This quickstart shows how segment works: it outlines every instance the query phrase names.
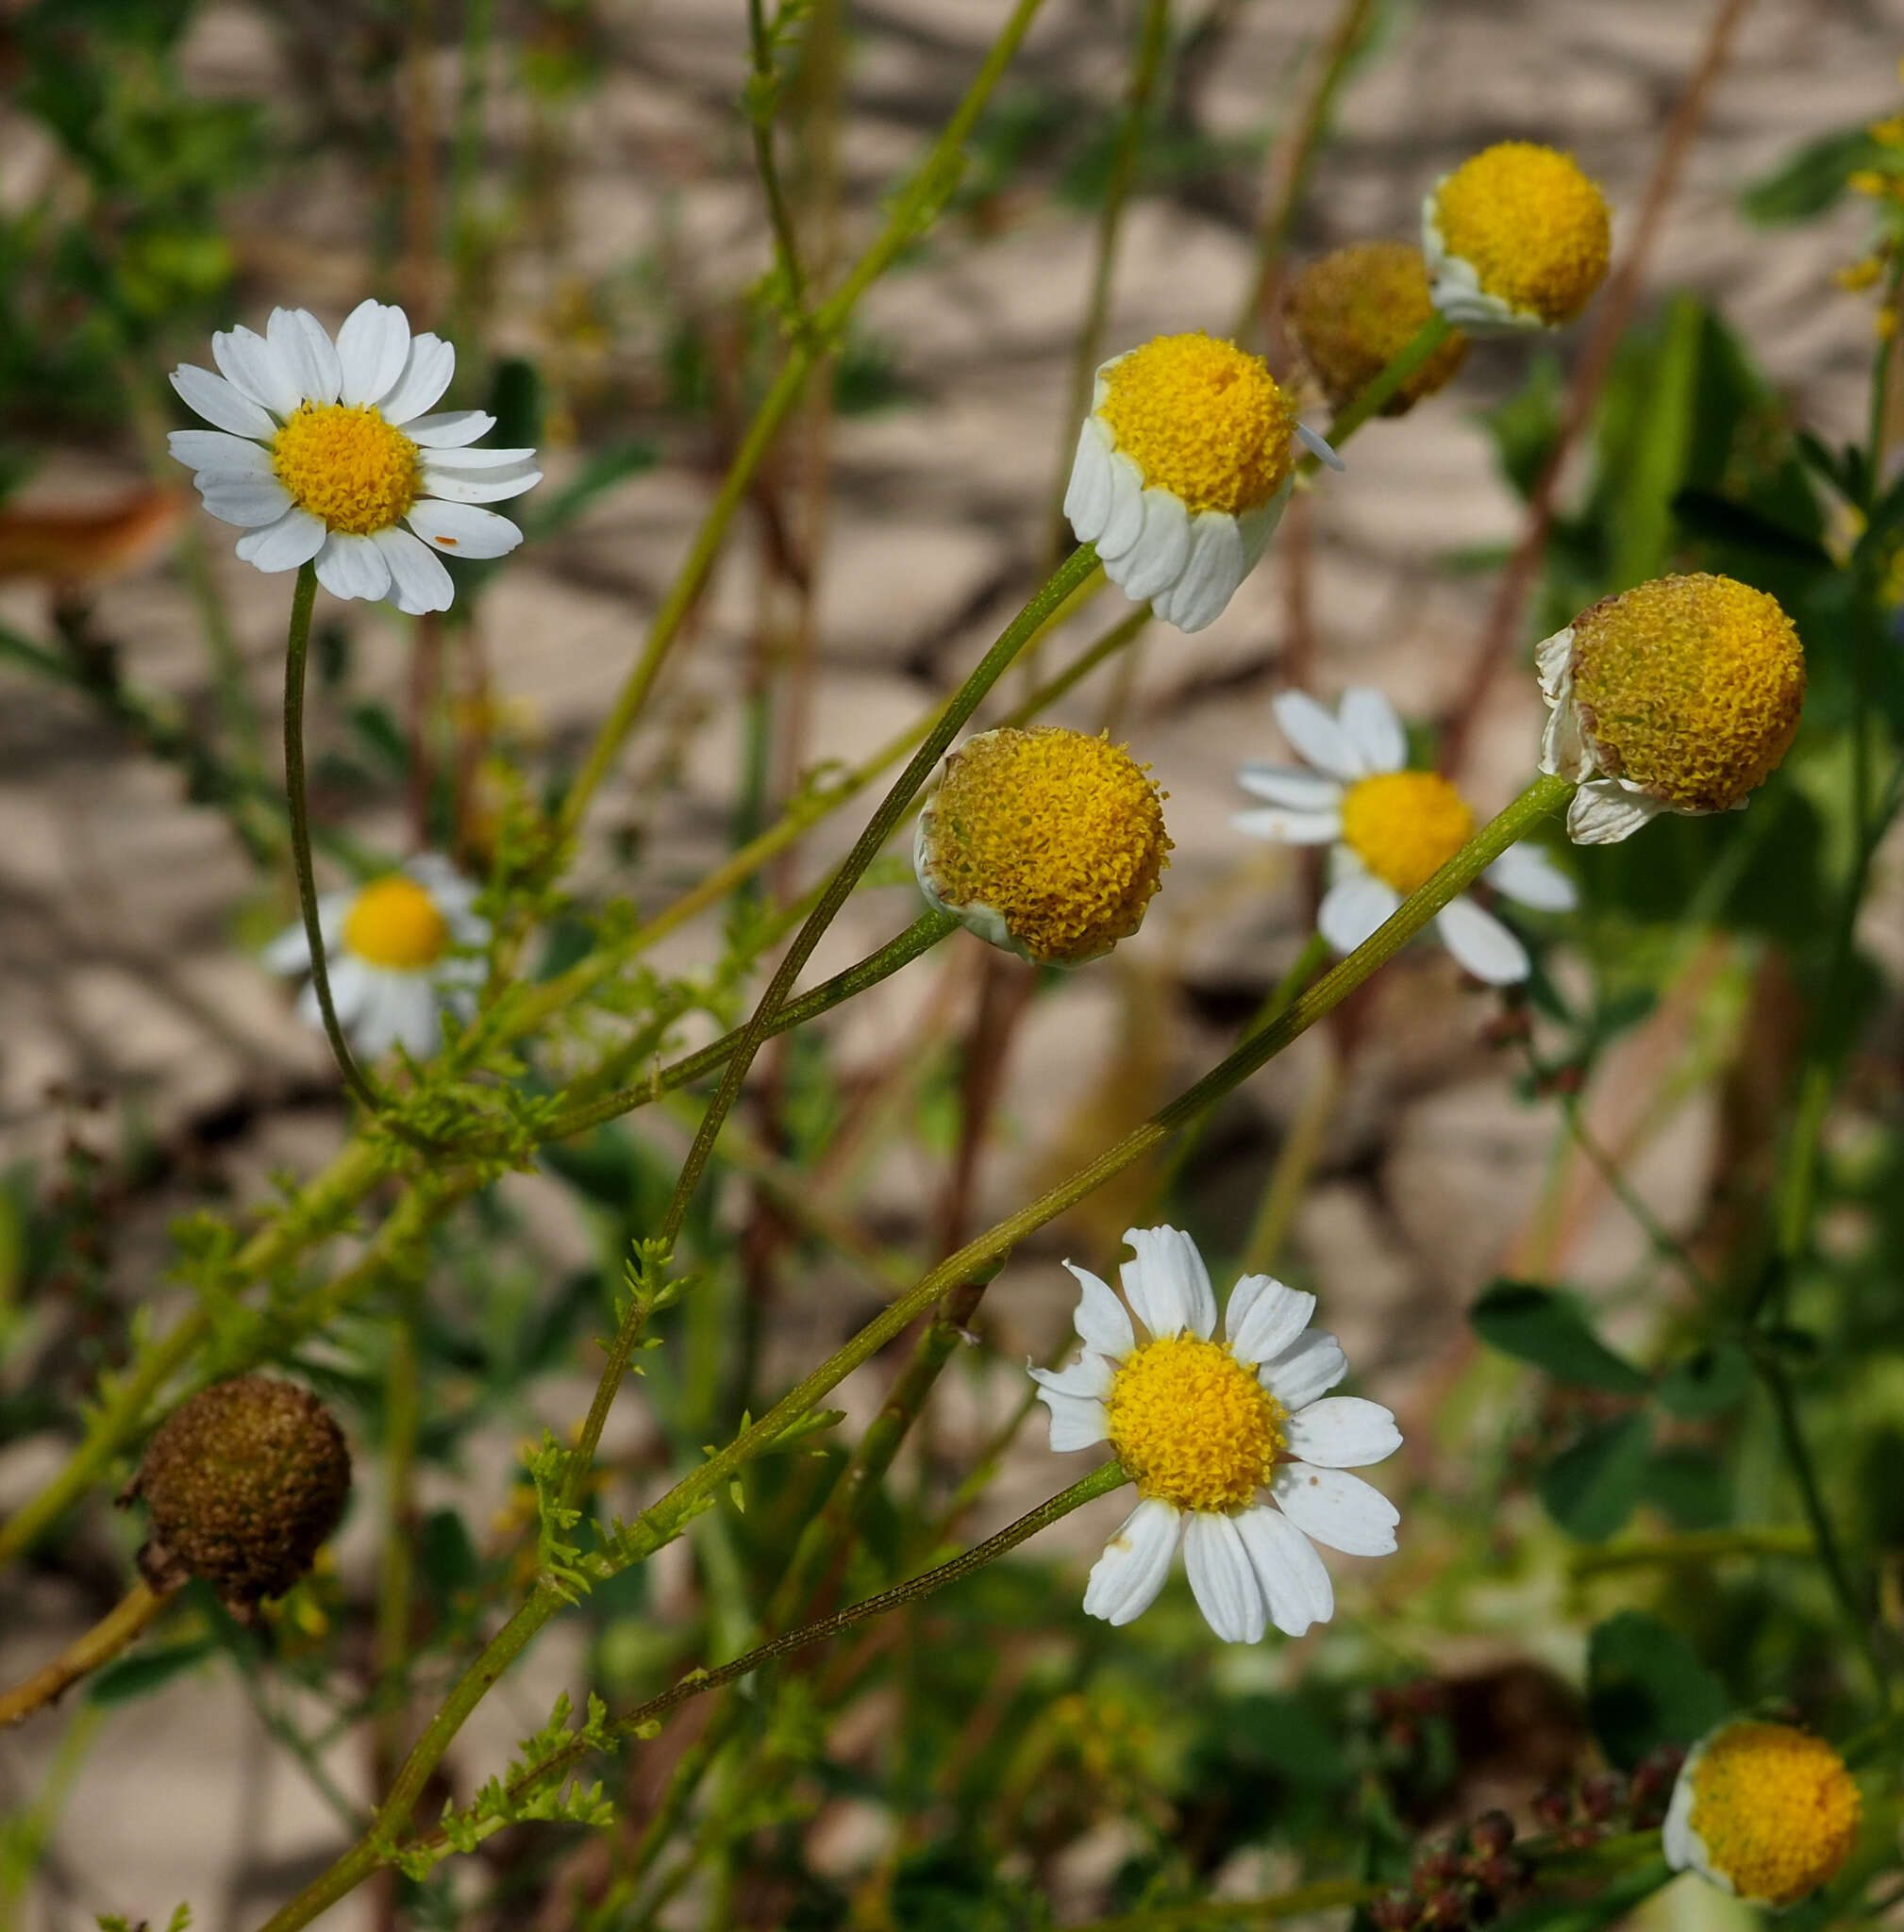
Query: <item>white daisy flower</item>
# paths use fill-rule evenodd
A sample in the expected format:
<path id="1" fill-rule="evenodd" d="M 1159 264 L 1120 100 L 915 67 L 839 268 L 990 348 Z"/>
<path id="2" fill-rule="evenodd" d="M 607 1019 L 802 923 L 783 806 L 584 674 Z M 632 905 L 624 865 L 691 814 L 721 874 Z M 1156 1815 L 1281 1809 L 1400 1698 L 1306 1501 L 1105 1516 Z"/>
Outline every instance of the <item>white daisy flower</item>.
<path id="1" fill-rule="evenodd" d="M 491 937 L 490 924 L 472 910 L 478 890 L 439 856 L 425 854 L 359 889 L 319 895 L 318 910 L 331 991 L 339 1021 L 359 1052 L 373 1059 L 399 1043 L 419 1060 L 434 1054 L 442 1041 L 440 1011 L 446 1007 L 465 1019 L 473 1012 L 486 963 L 464 949 L 483 949 Z M 311 956 L 301 921 L 276 938 L 262 955 L 270 969 L 288 975 L 308 974 Z M 308 983 L 299 998 L 299 1015 L 314 1027 L 323 1023 L 314 990 Z"/>
<path id="2" fill-rule="evenodd" d="M 1461 850 L 1477 828 L 1474 814 L 1451 783 L 1435 773 L 1407 770 L 1407 742 L 1401 722 L 1384 695 L 1370 688 L 1345 691 L 1336 715 L 1305 692 L 1285 692 L 1275 701 L 1276 714 L 1285 735 L 1312 770 L 1257 761 L 1238 773 L 1242 787 L 1267 804 L 1234 815 L 1232 823 L 1248 835 L 1292 844 L 1332 844 L 1331 883 L 1319 908 L 1318 927 L 1338 953 L 1351 953 L 1386 923 L 1403 901 Z M 1530 963 L 1521 941 L 1495 917 L 1463 893 L 1435 915 L 1439 937 L 1466 972 L 1493 985 L 1525 980 Z M 1575 886 L 1538 848 L 1514 845 L 1482 875 L 1503 895 L 1543 911 L 1570 911 L 1578 902 Z"/>
<path id="3" fill-rule="evenodd" d="M 1316 1299 L 1264 1275 L 1241 1278 L 1230 1292 L 1220 1342 L 1212 1286 L 1194 1242 L 1181 1231 L 1164 1226 L 1126 1232 L 1136 1257 L 1120 1270 L 1126 1298 L 1148 1335 L 1140 1342 L 1129 1313 L 1104 1280 L 1066 1261 L 1082 1292 L 1074 1323 L 1084 1346 L 1077 1362 L 1060 1372 L 1030 1369 L 1051 1415 L 1051 1448 L 1068 1452 L 1109 1441 L 1141 1497 L 1091 1572 L 1084 1610 L 1120 1626 L 1137 1618 L 1161 1591 L 1180 1541 L 1192 1591 L 1213 1632 L 1226 1641 L 1256 1642 L 1269 1622 L 1293 1637 L 1333 1615 L 1332 1582 L 1311 1541 L 1362 1557 L 1393 1553 L 1398 1512 L 1378 1491 L 1344 1471 L 1384 1460 L 1402 1441 L 1390 1410 L 1362 1398 L 1324 1398 L 1347 1371 L 1335 1337 L 1307 1330 Z"/>
<path id="4" fill-rule="evenodd" d="M 412 338 L 403 309 L 366 299 L 346 319 L 334 341 L 308 310 L 276 308 L 262 336 L 241 326 L 211 338 L 220 375 L 184 364 L 170 378 L 180 398 L 214 429 L 175 431 L 168 440 L 173 457 L 191 468 L 207 510 L 245 531 L 236 545 L 238 557 L 269 574 L 314 561 L 319 581 L 338 598 L 389 599 L 409 615 L 448 608 L 453 584 L 439 555 L 486 559 L 506 555 L 523 540 L 514 523 L 478 506 L 521 494 L 541 479 L 532 450 L 471 448 L 495 423 L 479 409 L 426 414 L 448 388 L 455 365 L 454 347 L 428 332 Z"/>
<path id="5" fill-rule="evenodd" d="M 1110 581 L 1184 632 L 1199 631 L 1216 619 L 1261 556 L 1288 500 L 1294 474 L 1293 436 L 1298 438 L 1333 468 L 1343 467 L 1328 446 L 1296 422 L 1293 407 L 1260 358 L 1200 333 L 1160 338 L 1100 365 L 1067 489 L 1063 510 L 1080 542 L 1094 543 Z"/>

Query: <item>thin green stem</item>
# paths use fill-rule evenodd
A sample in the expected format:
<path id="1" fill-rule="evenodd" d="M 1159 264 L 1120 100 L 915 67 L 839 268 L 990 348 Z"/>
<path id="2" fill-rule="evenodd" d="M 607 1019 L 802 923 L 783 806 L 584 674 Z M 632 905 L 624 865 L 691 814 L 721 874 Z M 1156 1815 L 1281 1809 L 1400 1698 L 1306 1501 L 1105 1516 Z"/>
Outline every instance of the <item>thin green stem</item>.
<path id="1" fill-rule="evenodd" d="M 837 346 L 862 294 L 931 222 L 957 182 L 963 144 L 1030 26 L 1044 0 L 1019 0 L 968 91 L 927 157 L 896 197 L 885 226 L 832 298 L 812 314 L 760 404 L 684 562 L 654 617 L 646 641 L 563 804 L 555 837 L 559 852 L 575 834 L 595 791 L 611 770 L 723 546 L 729 525 L 812 371 Z"/>
<path id="2" fill-rule="evenodd" d="M 1352 435 L 1381 408 L 1447 340 L 1454 326 L 1438 311 L 1424 324 L 1410 342 L 1397 352 L 1354 401 L 1330 423 L 1328 439 L 1338 453 Z M 1312 469 L 1315 458 L 1305 458 L 1304 470 Z"/>
<path id="3" fill-rule="evenodd" d="M 658 1234 L 670 1247 L 676 1239 L 723 1124 L 795 979 L 861 875 L 882 849 L 964 723 L 1053 609 L 1097 566 L 1094 550 L 1086 544 L 1076 549 L 1029 600 L 945 707 L 840 866 L 787 952 L 728 1058 L 725 1073 L 685 1159 Z M 573 1456 L 564 1493 L 572 1503 L 585 1478 L 630 1356 L 626 1332 L 618 1334 Z"/>
<path id="4" fill-rule="evenodd" d="M 1326 1041 L 1327 1050 L 1276 1157 L 1239 1264 L 1242 1276 L 1269 1273 L 1288 1233 L 1321 1153 L 1329 1119 L 1343 1087 L 1344 1072 L 1338 1051 Z"/>
<path id="5" fill-rule="evenodd" d="M 777 165 L 773 141 L 773 112 L 777 97 L 772 45 L 766 25 L 763 0 L 748 0 L 748 23 L 753 82 L 745 106 L 759 174 L 772 226 L 778 266 L 786 286 L 789 304 L 796 318 L 804 314 L 806 293 L 793 223 Z"/>
<path id="6" fill-rule="evenodd" d="M 287 633 L 284 711 L 284 749 L 291 846 L 302 917 L 309 950 L 311 981 L 327 1040 L 344 1080 L 361 1105 L 373 1113 L 381 1112 L 386 1101 L 358 1064 L 338 1020 L 331 990 L 318 908 L 310 842 L 304 746 L 304 717 L 307 656 L 317 581 L 314 563 L 308 561 L 298 568 Z"/>

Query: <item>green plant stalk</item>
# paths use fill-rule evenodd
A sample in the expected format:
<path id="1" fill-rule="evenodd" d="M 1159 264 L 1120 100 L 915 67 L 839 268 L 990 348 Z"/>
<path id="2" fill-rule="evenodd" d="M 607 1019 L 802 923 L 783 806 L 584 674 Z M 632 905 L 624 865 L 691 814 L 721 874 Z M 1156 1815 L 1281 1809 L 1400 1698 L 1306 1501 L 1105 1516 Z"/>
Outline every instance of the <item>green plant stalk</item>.
<path id="1" fill-rule="evenodd" d="M 747 101 L 745 115 L 749 125 L 756 163 L 773 231 L 777 258 L 795 318 L 804 320 L 807 297 L 794 232 L 774 154 L 772 106 L 775 76 L 762 0 L 748 0 L 748 22 L 752 73 L 760 97 Z"/>
<path id="2" fill-rule="evenodd" d="M 795 979 L 861 875 L 881 850 L 972 712 L 1049 615 L 1097 565 L 1093 547 L 1082 544 L 1045 580 L 935 719 L 931 728 L 829 880 L 817 904 L 793 940 L 727 1060 L 723 1076 L 682 1166 L 658 1237 L 670 1247 L 677 1237 L 723 1124 Z M 633 1343 L 626 1322 L 616 1337 L 572 1457 L 563 1495 L 573 1504 L 586 1477 L 611 1406 L 626 1373 Z"/>
<path id="3" fill-rule="evenodd" d="M 304 744 L 304 718 L 307 656 L 317 581 L 314 562 L 308 561 L 298 568 L 287 633 L 284 708 L 284 751 L 292 853 L 302 918 L 309 949 L 311 979 L 325 1030 L 337 1064 L 353 1094 L 368 1111 L 381 1112 L 385 1100 L 358 1064 L 337 1017 L 329 979 L 318 907 L 310 843 Z"/>
<path id="4" fill-rule="evenodd" d="M 1328 441 L 1339 452 L 1347 440 L 1398 392 L 1404 384 L 1432 357 L 1452 333 L 1452 325 L 1438 311 L 1426 322 L 1408 344 L 1396 353 L 1354 401 L 1329 424 Z M 1302 467 L 1306 473 L 1315 466 L 1314 457 L 1305 458 Z"/>
<path id="5" fill-rule="evenodd" d="M 1279 1147 L 1239 1263 L 1240 1275 L 1268 1274 L 1287 1236 L 1323 1147 L 1331 1114 L 1342 1091 L 1345 1074 L 1338 1053 L 1332 1046 L 1305 1093 L 1295 1118 Z"/>
<path id="6" fill-rule="evenodd" d="M 1699 1568 L 1733 1557 L 1815 1558 L 1818 1549 L 1811 1531 L 1777 1526 L 1699 1531 L 1683 1531 L 1658 1537 L 1632 1538 L 1578 1551 L 1568 1560 L 1568 1576 L 1577 1580 L 1628 1570 L 1684 1566 Z"/>
<path id="7" fill-rule="evenodd" d="M 1514 842 L 1572 794 L 1572 785 L 1553 775 L 1539 778 L 1401 906 L 1383 926 L 1267 1028 L 1253 1037 L 1152 1118 L 1075 1174 L 950 1257 L 796 1385 L 779 1402 L 609 1539 L 591 1567 L 605 1577 L 643 1560 L 665 1543 L 746 1464 L 815 1409 L 826 1394 L 976 1270 L 1003 1259 L 1018 1242 L 1144 1155 L 1257 1070 L 1365 980 Z M 292 1932 L 351 1890 L 388 1855 L 434 1768 L 467 1718 L 541 1628 L 563 1607 L 561 1593 L 543 1581 L 536 1589 L 461 1678 L 418 1740 L 368 1836 L 268 1923 L 263 1932 Z"/>
<path id="8" fill-rule="evenodd" d="M 573 838 L 593 795 L 620 755 L 689 612 L 701 593 L 732 520 L 814 367 L 836 348 L 862 294 L 930 223 L 956 184 L 963 144 L 1040 9 L 1044 0 L 1018 0 L 969 89 L 926 158 L 897 195 L 885 226 L 830 299 L 811 314 L 757 411 L 689 553 L 653 620 L 648 637 L 563 804 L 556 833 L 556 850 Z"/>

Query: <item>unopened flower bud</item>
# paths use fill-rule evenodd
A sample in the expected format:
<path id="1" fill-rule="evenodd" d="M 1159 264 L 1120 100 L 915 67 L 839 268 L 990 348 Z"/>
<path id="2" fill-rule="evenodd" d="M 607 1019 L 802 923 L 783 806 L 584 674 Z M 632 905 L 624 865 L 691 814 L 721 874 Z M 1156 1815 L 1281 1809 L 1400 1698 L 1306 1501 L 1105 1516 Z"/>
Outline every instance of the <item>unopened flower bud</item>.
<path id="1" fill-rule="evenodd" d="M 313 1394 L 292 1383 L 253 1374 L 210 1386 L 180 1406 L 152 1437 L 128 1494 L 144 1499 L 150 1532 L 137 1560 L 153 1589 L 173 1589 L 192 1575 L 208 1581 L 235 1616 L 247 1621 L 260 1600 L 281 1594 L 302 1576 L 341 1517 L 350 1482 L 350 1458 L 338 1424 Z"/>
<path id="2" fill-rule="evenodd" d="M 1333 409 L 1344 408 L 1418 333 L 1435 313 L 1422 250 L 1411 243 L 1387 240 L 1358 242 L 1326 254 L 1303 269 L 1291 287 L 1285 309 L 1290 331 Z M 1396 417 L 1445 385 L 1459 369 L 1467 353 L 1467 340 L 1458 333 L 1449 337 L 1383 406 L 1380 414 Z"/>

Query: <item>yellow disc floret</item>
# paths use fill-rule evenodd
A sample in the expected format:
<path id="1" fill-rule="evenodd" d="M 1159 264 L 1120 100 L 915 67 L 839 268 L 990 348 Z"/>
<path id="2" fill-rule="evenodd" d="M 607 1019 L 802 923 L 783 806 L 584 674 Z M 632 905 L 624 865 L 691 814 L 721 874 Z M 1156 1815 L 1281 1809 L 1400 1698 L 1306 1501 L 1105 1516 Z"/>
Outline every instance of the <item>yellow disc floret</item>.
<path id="1" fill-rule="evenodd" d="M 384 420 L 376 407 L 306 402 L 287 421 L 271 442 L 273 471 L 298 507 L 318 517 L 328 528 L 355 535 L 370 535 L 396 525 L 417 500 L 421 482 L 417 446 L 406 435 Z"/>
<path id="2" fill-rule="evenodd" d="M 1701 574 L 1658 578 L 1594 606 L 1574 622 L 1570 673 L 1581 726 L 1602 769 L 1684 811 L 1716 811 L 1739 804 L 1779 763 L 1795 737 L 1807 682 L 1802 647 L 1792 622 L 1771 595 L 1722 575 Z"/>
<path id="3" fill-rule="evenodd" d="M 1740 1897 L 1784 1907 L 1807 1896 L 1838 1873 L 1853 1846 L 1862 1809 L 1860 1793 L 1841 1756 L 1827 1743 L 1789 1725 L 1739 1721 L 1714 1734 L 1688 1772 L 1695 1794 L 1689 1821 L 1712 1869 L 1727 1877 Z"/>
<path id="4" fill-rule="evenodd" d="M 343 941 L 349 951 L 372 965 L 393 971 L 419 971 L 435 963 L 445 952 L 451 940 L 447 923 L 429 893 L 419 883 L 399 873 L 376 880 L 360 891 L 343 921 Z"/>
<path id="5" fill-rule="evenodd" d="M 1395 241 L 1371 241 L 1340 248 L 1309 264 L 1294 281 L 1286 306 L 1289 326 L 1331 406 L 1339 410 L 1356 397 L 1417 334 L 1434 314 L 1424 257 L 1418 245 Z M 1466 357 L 1467 338 L 1455 331 L 1382 408 L 1382 415 L 1399 415 L 1449 380 Z"/>
<path id="6" fill-rule="evenodd" d="M 996 940 L 991 922 L 1002 923 L 1006 942 L 1039 963 L 1077 964 L 1097 957 L 1139 928 L 1172 846 L 1163 827 L 1161 792 L 1125 751 L 1108 741 L 1055 726 L 1000 728 L 976 737 L 947 760 L 944 780 L 922 818 L 918 858 L 921 881 L 939 904 L 959 916 L 979 915 L 978 929 Z"/>
<path id="7" fill-rule="evenodd" d="M 1606 274 L 1610 252 L 1610 217 L 1601 192 L 1569 156 L 1535 143 L 1512 142 L 1496 144 L 1471 158 L 1441 182 L 1432 198 L 1432 218 L 1446 254 L 1470 265 L 1483 292 L 1552 327 L 1570 321 L 1581 311 Z"/>
<path id="8" fill-rule="evenodd" d="M 1105 375 L 1108 392 L 1097 413 L 1115 434 L 1117 447 L 1136 463 L 1147 486 L 1169 490 L 1193 512 L 1214 509 L 1237 515 L 1266 504 L 1290 475 L 1294 409 L 1260 358 L 1201 333 L 1157 338 L 1118 359 Z"/>
<path id="9" fill-rule="evenodd" d="M 1473 834 L 1475 823 L 1472 811 L 1450 782 L 1434 773 L 1404 771 L 1376 774 L 1350 785 L 1341 803 L 1342 838 L 1374 875 L 1401 893 L 1412 893 L 1462 847 Z"/>
<path id="10" fill-rule="evenodd" d="M 1109 1440 L 1141 1494 L 1194 1511 L 1225 1512 L 1243 1507 L 1270 1478 L 1285 1442 L 1286 1413 L 1224 1343 L 1183 1335 L 1144 1342 L 1124 1358 L 1106 1399 Z"/>

